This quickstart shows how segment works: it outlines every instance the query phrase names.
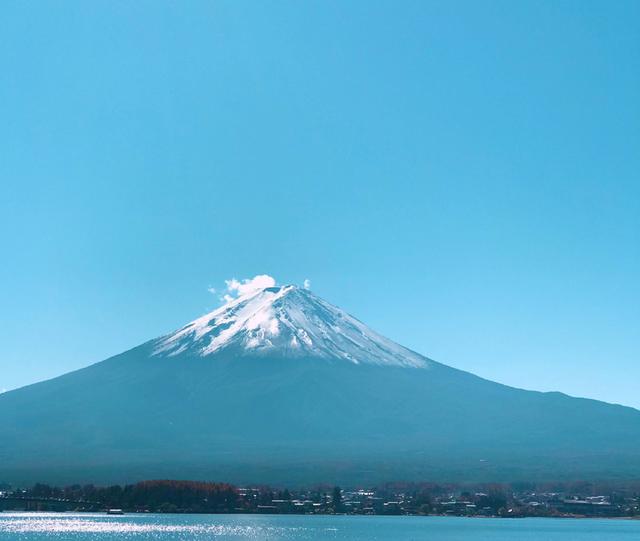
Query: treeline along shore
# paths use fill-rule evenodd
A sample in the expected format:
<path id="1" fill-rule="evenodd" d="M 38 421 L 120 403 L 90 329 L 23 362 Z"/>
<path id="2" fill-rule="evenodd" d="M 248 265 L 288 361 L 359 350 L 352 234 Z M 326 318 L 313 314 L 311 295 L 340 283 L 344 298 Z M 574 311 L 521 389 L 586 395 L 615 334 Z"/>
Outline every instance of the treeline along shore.
<path id="1" fill-rule="evenodd" d="M 266 486 L 238 487 L 225 483 L 166 480 L 152 480 L 121 486 L 73 485 L 60 488 L 40 483 L 28 488 L 18 488 L 0 484 L 0 511 L 83 511 L 94 512 L 120 508 L 123 512 L 184 513 L 250 513 L 295 514 L 430 515 L 508 517 L 542 516 L 547 517 L 621 517 L 640 518 L 640 482 L 596 483 L 591 482 L 488 484 L 468 485 L 433 483 L 388 483 L 375 488 L 343 489 L 333 486 L 319 486 L 307 489 L 276 489 Z"/>

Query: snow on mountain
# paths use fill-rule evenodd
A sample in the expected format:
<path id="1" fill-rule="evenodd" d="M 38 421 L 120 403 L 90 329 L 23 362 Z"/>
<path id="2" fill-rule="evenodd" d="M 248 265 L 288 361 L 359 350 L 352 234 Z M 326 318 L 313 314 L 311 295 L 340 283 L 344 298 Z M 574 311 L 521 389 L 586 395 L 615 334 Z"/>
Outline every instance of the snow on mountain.
<path id="1" fill-rule="evenodd" d="M 193 321 L 177 331 L 158 339 L 153 355 L 174 356 L 184 353 L 206 356 L 227 350 L 239 355 L 276 355 L 288 357 L 315 357 L 329 359 L 342 359 L 355 363 L 422 368 L 427 368 L 430 363 L 428 359 L 385 338 L 342 310 L 326 302 L 308 290 L 289 285 L 281 287 L 269 287 L 240 296 L 214 311 Z"/>

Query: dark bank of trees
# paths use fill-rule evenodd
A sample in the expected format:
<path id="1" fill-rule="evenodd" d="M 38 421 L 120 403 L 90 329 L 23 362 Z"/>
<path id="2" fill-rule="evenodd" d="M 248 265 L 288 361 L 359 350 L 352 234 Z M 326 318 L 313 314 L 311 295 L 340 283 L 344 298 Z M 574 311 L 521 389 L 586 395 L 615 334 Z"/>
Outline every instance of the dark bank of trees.
<path id="1" fill-rule="evenodd" d="M 46 500 L 64 500 L 75 503 L 76 507 L 84 505 L 85 508 L 118 508 L 133 511 L 215 513 L 243 511 L 243 503 L 236 488 L 226 483 L 216 483 L 189 481 L 157 480 L 122 486 L 97 487 L 93 485 L 74 485 L 62 488 L 37 483 L 30 489 L 19 492 L 21 497 Z"/>

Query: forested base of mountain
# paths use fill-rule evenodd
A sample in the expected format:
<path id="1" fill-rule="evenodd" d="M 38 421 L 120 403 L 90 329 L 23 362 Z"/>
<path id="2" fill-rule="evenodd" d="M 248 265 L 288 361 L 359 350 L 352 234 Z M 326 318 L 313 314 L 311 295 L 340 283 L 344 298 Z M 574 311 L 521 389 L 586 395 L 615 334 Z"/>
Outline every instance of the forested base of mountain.
<path id="1" fill-rule="evenodd" d="M 224 479 L 237 485 L 255 483 L 307 486 L 316 483 L 372 486 L 391 479 L 484 482 L 514 480 L 640 478 L 640 411 L 554 393 L 539 393 L 509 388 L 435 363 L 428 369 L 368 366 L 314 359 L 252 358 L 185 359 L 148 357 L 149 348 L 141 348 L 71 374 L 0 395 L 0 421 L 3 443 L 0 447 L 0 479 L 17 485 L 44 482 L 61 486 L 80 480 L 97 484 L 120 484 L 148 479 Z"/>

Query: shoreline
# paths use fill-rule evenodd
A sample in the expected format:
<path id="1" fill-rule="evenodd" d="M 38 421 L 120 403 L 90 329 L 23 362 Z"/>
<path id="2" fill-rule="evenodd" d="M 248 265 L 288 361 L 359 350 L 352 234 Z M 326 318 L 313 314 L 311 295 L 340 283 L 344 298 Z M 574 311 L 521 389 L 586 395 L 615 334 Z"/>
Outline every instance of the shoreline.
<path id="1" fill-rule="evenodd" d="M 162 516 L 207 515 L 212 516 L 267 516 L 271 517 L 278 516 L 307 517 L 361 517 L 366 518 L 375 517 L 379 518 L 384 517 L 388 518 L 401 517 L 440 518 L 473 519 L 484 520 L 488 519 L 511 520 L 536 519 L 579 520 L 633 521 L 640 521 L 640 516 L 599 516 L 577 515 L 561 515 L 545 516 L 541 515 L 519 516 L 462 515 L 444 514 L 367 514 L 327 513 L 272 513 L 238 512 L 175 512 L 125 511 L 121 514 L 110 514 L 105 510 L 64 510 L 60 511 L 44 510 L 24 510 L 0 509 L 0 518 L 3 514 L 48 515 L 57 516 L 67 514 L 78 514 L 95 515 L 113 518 L 117 518 L 125 516 L 149 516 L 153 515 Z"/>

